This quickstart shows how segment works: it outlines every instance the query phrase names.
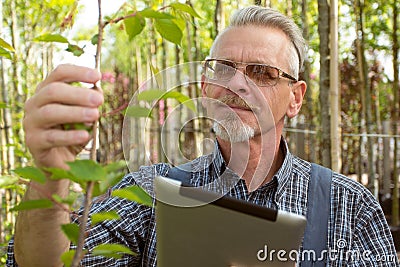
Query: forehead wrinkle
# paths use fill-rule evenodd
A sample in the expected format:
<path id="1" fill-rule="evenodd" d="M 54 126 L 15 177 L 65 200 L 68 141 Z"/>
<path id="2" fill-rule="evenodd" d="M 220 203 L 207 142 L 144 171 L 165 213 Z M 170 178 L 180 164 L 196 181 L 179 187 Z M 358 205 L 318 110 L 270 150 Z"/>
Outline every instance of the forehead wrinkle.
<path id="1" fill-rule="evenodd" d="M 267 39 L 252 39 L 253 44 L 246 44 L 246 41 L 243 42 L 243 36 L 232 34 L 235 30 L 241 30 L 249 26 L 244 27 L 232 28 L 222 33 L 216 45 L 212 56 L 216 58 L 226 59 L 238 62 L 253 63 L 262 63 L 288 70 L 289 66 L 287 59 L 289 50 L 288 45 L 288 41 L 284 44 L 266 40 Z M 271 37 L 277 33 L 274 28 L 255 27 L 265 30 L 270 30 L 274 32 Z M 282 31 L 282 35 L 288 40 L 288 38 Z M 225 39 L 229 36 L 227 40 Z"/>
<path id="2" fill-rule="evenodd" d="M 288 54 L 290 42 L 289 37 L 279 29 L 255 25 L 242 26 L 229 28 L 222 32 L 221 35 L 217 38 L 217 42 L 212 52 L 212 57 L 233 60 L 231 61 L 250 63 L 261 63 L 273 66 L 289 72 L 290 68 L 288 59 L 290 55 Z M 276 38 L 281 38 L 281 37 L 285 38 L 286 42 L 275 42 Z M 251 35 L 255 32 L 259 32 L 260 28 L 263 34 L 264 35 Z M 247 38 L 251 38 L 251 46 L 248 42 Z"/>
<path id="3" fill-rule="evenodd" d="M 277 66 L 278 65 L 277 58 L 268 57 L 264 56 L 266 55 L 259 50 L 261 49 L 255 49 L 258 51 L 245 51 L 245 49 L 241 49 L 239 57 L 238 54 L 237 48 L 230 49 L 226 49 L 224 48 L 222 53 L 215 53 L 214 57 L 220 59 L 224 59 L 233 61 L 237 62 L 248 63 L 256 63 L 265 64 L 273 66 Z"/>

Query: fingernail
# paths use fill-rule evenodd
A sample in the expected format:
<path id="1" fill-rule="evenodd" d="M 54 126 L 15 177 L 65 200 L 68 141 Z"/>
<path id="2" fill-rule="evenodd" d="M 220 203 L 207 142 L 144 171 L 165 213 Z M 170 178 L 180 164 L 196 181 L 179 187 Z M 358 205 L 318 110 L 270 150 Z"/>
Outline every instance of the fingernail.
<path id="1" fill-rule="evenodd" d="M 89 71 L 88 70 L 87 76 L 90 81 L 97 81 L 99 79 L 99 75 L 100 76 L 98 71 L 94 69 Z"/>
<path id="2" fill-rule="evenodd" d="M 100 94 L 98 93 L 91 93 L 89 97 L 90 102 L 95 105 L 100 105 L 102 102 L 102 98 Z"/>

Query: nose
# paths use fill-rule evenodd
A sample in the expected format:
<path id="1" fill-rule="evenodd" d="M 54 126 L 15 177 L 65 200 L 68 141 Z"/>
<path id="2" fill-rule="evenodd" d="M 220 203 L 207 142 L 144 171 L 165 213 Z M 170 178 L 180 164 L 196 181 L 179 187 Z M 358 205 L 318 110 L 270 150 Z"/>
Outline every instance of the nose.
<path id="1" fill-rule="evenodd" d="M 234 75 L 229 81 L 227 85 L 230 90 L 238 94 L 243 95 L 248 94 L 250 93 L 251 85 L 248 81 L 249 79 L 245 77 L 244 71 L 244 67 L 237 67 L 237 69 Z"/>

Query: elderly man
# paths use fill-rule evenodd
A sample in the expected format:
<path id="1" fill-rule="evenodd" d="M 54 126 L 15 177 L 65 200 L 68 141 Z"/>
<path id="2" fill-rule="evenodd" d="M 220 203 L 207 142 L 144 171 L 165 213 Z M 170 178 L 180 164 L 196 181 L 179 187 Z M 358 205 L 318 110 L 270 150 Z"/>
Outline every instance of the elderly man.
<path id="1" fill-rule="evenodd" d="M 230 25 L 217 38 L 205 63 L 202 79 L 202 93 L 205 99 L 203 103 L 210 115 L 216 122 L 213 127 L 217 136 L 213 156 L 206 155 L 190 163 L 195 172 L 190 180 L 193 185 L 204 185 L 218 178 L 223 173 L 229 172 L 238 181 L 226 194 L 265 206 L 305 215 L 312 210 L 308 195 L 308 189 L 311 178 L 311 164 L 290 154 L 285 140 L 281 137 L 285 117 L 292 118 L 299 113 L 306 88 L 305 82 L 298 79 L 305 53 L 305 42 L 298 27 L 290 19 L 271 9 L 253 6 L 236 11 Z M 88 142 L 91 137 L 88 132 L 80 130 L 65 131 L 58 125 L 74 122 L 90 123 L 99 118 L 98 108 L 103 102 L 102 92 L 75 87 L 69 84 L 74 81 L 94 83 L 100 79 L 100 74 L 92 69 L 69 65 L 62 65 L 55 69 L 38 87 L 36 94 L 27 102 L 24 126 L 26 134 L 26 142 L 38 167 L 67 167 L 65 162 L 75 159 L 77 148 Z M 337 254 L 326 258 L 325 264 L 329 266 L 398 266 L 398 261 L 389 228 L 379 204 L 364 186 L 334 172 L 331 176 L 330 200 L 327 211 L 327 235 L 320 237 L 327 249 Z M 155 209 L 117 198 L 109 197 L 92 206 L 92 212 L 118 210 L 121 219 L 94 226 L 87 237 L 85 246 L 89 250 L 100 243 L 118 243 L 128 245 L 137 255 L 125 255 L 120 259 L 111 259 L 87 254 L 80 263 L 84 266 L 156 266 Z M 20 212 L 17 222 L 15 236 L 9 247 L 8 266 L 61 266 L 60 255 L 70 247 L 69 242 L 60 230 L 60 225 L 70 221 L 69 214 L 56 208 Z M 157 174 L 167 176 L 171 167 L 167 164 L 155 164 L 129 174 L 115 187 L 119 188 L 134 184 L 137 178 Z M 60 196 L 67 196 L 69 181 L 49 181 L 45 185 L 35 185 Z M 31 186 L 26 192 L 26 199 L 42 198 Z M 347 257 L 345 251 L 358 252 L 362 257 Z M 203 163 L 207 168 L 198 165 Z"/>

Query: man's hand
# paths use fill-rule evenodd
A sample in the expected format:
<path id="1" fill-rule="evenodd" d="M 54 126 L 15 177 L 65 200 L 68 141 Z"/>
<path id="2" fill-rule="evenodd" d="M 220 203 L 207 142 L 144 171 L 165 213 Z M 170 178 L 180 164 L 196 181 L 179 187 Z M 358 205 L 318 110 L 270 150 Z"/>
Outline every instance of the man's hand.
<path id="1" fill-rule="evenodd" d="M 91 138 L 90 134 L 85 130 L 78 130 L 74 129 L 66 130 L 63 125 L 71 123 L 84 123 L 88 124 L 92 123 L 99 118 L 99 113 L 98 108 L 104 101 L 101 90 L 91 90 L 87 88 L 73 86 L 69 83 L 78 82 L 82 82 L 94 84 L 101 78 L 101 74 L 96 70 L 88 68 L 71 65 L 60 65 L 42 82 L 38 86 L 35 94 L 25 103 L 25 117 L 23 123 L 26 139 L 26 144 L 34 158 L 35 162 L 38 167 L 56 167 L 67 168 L 66 161 L 72 161 L 82 148 Z"/>
<path id="2" fill-rule="evenodd" d="M 88 88 L 77 87 L 69 84 L 75 82 L 82 82 L 94 84 L 101 78 L 101 74 L 96 70 L 72 65 L 61 65 L 54 70 L 43 82 L 38 85 L 36 93 L 25 104 L 25 116 L 23 124 L 26 138 L 26 143 L 38 167 L 52 167 L 67 168 L 66 162 L 74 160 L 77 154 L 90 139 L 90 134 L 85 130 L 71 129 L 67 130 L 63 125 L 78 123 L 92 123 L 99 118 L 98 108 L 103 102 L 103 96 L 101 90 L 92 90 Z M 57 207 L 49 209 L 38 209 L 19 212 L 16 224 L 14 253 L 18 266 L 41 267 L 63 266 L 59 256 L 69 249 L 69 241 L 61 230 L 60 225 L 70 222 L 69 213 Z M 55 194 L 65 198 L 68 194 L 69 180 L 49 180 L 44 184 L 39 184 L 32 181 L 28 187 L 24 199 L 29 200 L 40 199 L 44 197 L 40 192 L 44 191 L 50 194 Z"/>

